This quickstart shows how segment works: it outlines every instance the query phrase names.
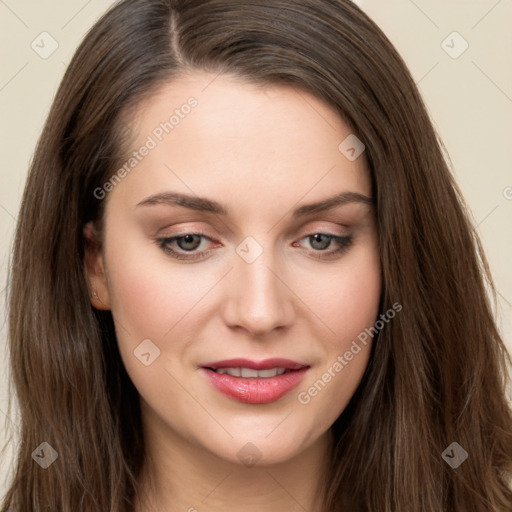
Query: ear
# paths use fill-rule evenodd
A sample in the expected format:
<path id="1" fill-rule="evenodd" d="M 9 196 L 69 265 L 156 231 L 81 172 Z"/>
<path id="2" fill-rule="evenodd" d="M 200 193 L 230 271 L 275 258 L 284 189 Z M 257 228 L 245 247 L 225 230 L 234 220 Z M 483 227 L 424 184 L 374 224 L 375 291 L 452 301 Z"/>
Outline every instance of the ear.
<path id="1" fill-rule="evenodd" d="M 85 226 L 83 230 L 86 245 L 84 258 L 85 276 L 89 286 L 91 302 L 96 309 L 105 310 L 110 310 L 110 299 L 105 272 L 104 262 L 101 244 L 95 228 L 93 222 L 89 222 Z"/>

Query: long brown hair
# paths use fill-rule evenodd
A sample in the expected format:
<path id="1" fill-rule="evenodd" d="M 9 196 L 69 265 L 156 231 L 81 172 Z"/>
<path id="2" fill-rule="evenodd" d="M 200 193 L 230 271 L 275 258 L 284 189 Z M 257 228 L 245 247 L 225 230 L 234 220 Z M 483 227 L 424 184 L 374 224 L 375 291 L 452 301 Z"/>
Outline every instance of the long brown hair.
<path id="1" fill-rule="evenodd" d="M 402 59 L 379 28 L 353 2 L 342 0 L 124 0 L 110 9 L 94 26 L 78 49 L 62 81 L 34 156 L 21 205 L 12 257 L 9 293 L 9 333 L 12 379 L 20 409 L 20 437 L 14 477 L 3 506 L 7 510 L 76 512 L 131 512 L 137 492 L 137 480 L 145 460 L 138 396 L 120 361 L 111 312 L 92 309 L 84 269 L 84 225 L 91 220 L 101 223 L 103 202 L 94 193 L 120 166 L 129 135 L 123 127 L 143 98 L 186 71 L 195 69 L 236 75 L 254 83 L 285 84 L 303 88 L 331 105 L 364 143 L 377 207 L 383 283 L 382 312 L 398 301 L 403 309 L 374 340 L 371 357 L 359 389 L 333 426 L 336 442 L 325 480 L 325 511 L 394 512 L 511 512 L 512 414 L 504 392 L 511 360 L 497 330 L 487 292 L 494 290 L 485 257 L 419 93 Z M 59 457 L 46 471 L 32 460 L 32 452 L 46 441 Z M 458 468 L 451 467 L 441 455 L 455 441 L 470 455 Z"/>

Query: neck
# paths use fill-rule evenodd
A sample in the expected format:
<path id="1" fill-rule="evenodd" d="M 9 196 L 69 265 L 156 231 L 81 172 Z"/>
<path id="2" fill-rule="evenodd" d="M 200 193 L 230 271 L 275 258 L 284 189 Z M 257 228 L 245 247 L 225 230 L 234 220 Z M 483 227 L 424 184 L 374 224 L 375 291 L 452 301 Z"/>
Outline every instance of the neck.
<path id="1" fill-rule="evenodd" d="M 277 464 L 262 466 L 257 464 L 251 467 L 223 459 L 188 441 L 164 425 L 145 421 L 146 461 L 141 477 L 141 486 L 134 512 L 223 512 L 230 509 L 239 512 L 265 512 L 300 511 L 321 512 L 323 488 L 326 470 L 332 448 L 333 438 L 330 430 L 303 451 L 291 459 Z"/>

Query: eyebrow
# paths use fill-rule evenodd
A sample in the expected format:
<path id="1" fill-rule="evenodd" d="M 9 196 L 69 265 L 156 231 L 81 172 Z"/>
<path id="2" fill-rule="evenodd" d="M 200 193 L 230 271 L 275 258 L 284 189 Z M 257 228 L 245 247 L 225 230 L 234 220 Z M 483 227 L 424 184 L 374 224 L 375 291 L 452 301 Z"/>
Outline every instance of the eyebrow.
<path id="1" fill-rule="evenodd" d="M 217 202 L 206 198 L 173 192 L 164 192 L 147 197 L 137 204 L 137 207 L 165 204 L 166 205 L 183 207 L 188 209 L 226 216 L 228 212 L 224 206 Z M 360 193 L 346 191 L 320 201 L 303 205 L 293 210 L 292 215 L 295 217 L 302 217 L 311 214 L 326 211 L 338 206 L 354 203 L 361 203 L 372 206 L 374 205 L 373 199 Z"/>

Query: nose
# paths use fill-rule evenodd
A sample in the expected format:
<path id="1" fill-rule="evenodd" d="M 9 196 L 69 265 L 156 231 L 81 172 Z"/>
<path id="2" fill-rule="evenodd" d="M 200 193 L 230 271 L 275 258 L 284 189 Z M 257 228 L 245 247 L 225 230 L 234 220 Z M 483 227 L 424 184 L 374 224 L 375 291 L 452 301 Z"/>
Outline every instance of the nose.
<path id="1" fill-rule="evenodd" d="M 246 262 L 235 253 L 234 258 L 234 267 L 226 284 L 226 301 L 223 311 L 224 321 L 229 327 L 242 329 L 248 332 L 253 336 L 260 337 L 277 329 L 289 326 L 293 323 L 295 314 L 293 299 L 293 293 L 286 283 L 286 278 L 271 253 L 271 251 L 265 251 L 254 261 L 250 263 Z"/>

